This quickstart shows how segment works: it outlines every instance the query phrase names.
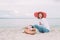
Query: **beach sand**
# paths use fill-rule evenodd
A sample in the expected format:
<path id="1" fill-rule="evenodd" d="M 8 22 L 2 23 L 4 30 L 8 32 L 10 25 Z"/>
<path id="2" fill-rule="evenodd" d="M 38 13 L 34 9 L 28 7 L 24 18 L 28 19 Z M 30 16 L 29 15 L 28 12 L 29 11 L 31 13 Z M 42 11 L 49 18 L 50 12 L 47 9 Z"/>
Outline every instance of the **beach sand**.
<path id="1" fill-rule="evenodd" d="M 35 35 L 31 35 L 23 33 L 23 29 L 17 28 L 0 28 L 0 40 L 60 40 L 60 30 L 56 28 L 52 28 L 52 30 L 48 33 L 41 33 L 37 32 Z"/>

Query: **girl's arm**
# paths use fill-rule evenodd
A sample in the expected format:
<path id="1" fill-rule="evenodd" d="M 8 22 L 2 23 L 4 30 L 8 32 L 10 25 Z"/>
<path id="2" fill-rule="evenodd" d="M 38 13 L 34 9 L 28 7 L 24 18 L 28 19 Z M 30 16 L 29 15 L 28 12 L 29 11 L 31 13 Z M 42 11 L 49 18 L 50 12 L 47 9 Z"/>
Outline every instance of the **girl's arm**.
<path id="1" fill-rule="evenodd" d="M 39 25 L 42 25 L 41 21 L 40 23 L 39 21 Z"/>

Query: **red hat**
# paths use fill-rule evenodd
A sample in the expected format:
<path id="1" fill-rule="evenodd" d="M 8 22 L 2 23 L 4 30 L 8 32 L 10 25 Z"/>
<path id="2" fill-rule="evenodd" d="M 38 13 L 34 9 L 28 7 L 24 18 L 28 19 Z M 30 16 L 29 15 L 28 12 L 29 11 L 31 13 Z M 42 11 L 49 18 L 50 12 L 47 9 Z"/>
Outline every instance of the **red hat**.
<path id="1" fill-rule="evenodd" d="M 42 13 L 43 14 L 43 18 L 47 18 L 45 17 L 47 16 L 45 12 L 36 12 L 35 11 L 34 16 L 38 18 L 39 14 Z"/>

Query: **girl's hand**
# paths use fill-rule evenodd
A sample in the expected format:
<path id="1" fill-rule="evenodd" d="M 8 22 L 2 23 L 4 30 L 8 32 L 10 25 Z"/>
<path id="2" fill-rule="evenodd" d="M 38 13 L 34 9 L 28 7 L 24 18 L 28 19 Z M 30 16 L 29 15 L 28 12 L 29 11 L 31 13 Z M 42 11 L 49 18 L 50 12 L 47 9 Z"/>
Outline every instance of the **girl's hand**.
<path id="1" fill-rule="evenodd" d="M 40 23 L 39 21 L 39 25 L 42 25 L 41 21 Z"/>

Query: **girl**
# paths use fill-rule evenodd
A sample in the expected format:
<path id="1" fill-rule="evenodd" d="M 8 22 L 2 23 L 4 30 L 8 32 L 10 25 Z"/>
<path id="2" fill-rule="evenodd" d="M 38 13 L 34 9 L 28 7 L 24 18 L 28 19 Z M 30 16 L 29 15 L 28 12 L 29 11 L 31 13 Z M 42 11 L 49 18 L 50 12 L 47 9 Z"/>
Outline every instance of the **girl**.
<path id="1" fill-rule="evenodd" d="M 34 25 L 33 26 L 38 29 L 39 32 L 44 33 L 49 32 L 50 31 L 50 27 L 46 19 L 46 13 L 44 12 L 38 12 L 34 13 L 34 16 L 37 17 L 38 21 L 39 21 L 38 24 Z"/>

